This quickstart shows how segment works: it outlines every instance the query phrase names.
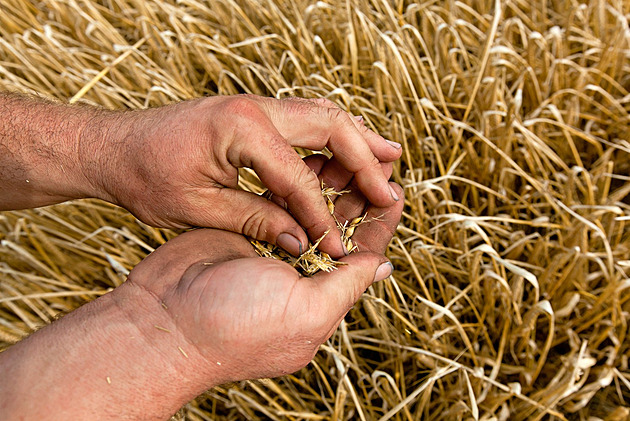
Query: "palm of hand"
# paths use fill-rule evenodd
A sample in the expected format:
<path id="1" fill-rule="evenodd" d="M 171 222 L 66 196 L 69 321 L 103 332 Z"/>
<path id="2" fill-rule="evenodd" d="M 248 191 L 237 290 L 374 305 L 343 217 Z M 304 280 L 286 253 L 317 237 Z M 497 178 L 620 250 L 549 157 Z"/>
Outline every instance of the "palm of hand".
<path id="1" fill-rule="evenodd" d="M 313 294 L 313 283 L 299 277 L 298 273 L 286 263 L 259 257 L 243 236 L 223 231 L 209 229 L 193 231 L 177 238 L 183 240 L 169 251 L 173 254 L 182 251 L 187 251 L 192 243 L 205 249 L 204 258 L 195 262 L 187 253 L 180 256 L 178 274 L 187 263 L 191 263 L 181 276 L 168 277 L 167 285 L 143 285 L 148 288 L 159 288 L 165 291 L 159 296 L 184 336 L 197 348 L 207 361 L 221 366 L 224 372 L 238 371 L 229 375 L 229 379 L 275 376 L 295 371 L 305 365 L 313 356 L 318 346 L 325 338 L 312 338 L 319 328 L 308 323 L 315 319 L 309 303 Z M 284 354 L 279 366 L 274 360 L 278 351 Z M 226 243 L 230 243 L 230 250 L 224 247 Z"/>

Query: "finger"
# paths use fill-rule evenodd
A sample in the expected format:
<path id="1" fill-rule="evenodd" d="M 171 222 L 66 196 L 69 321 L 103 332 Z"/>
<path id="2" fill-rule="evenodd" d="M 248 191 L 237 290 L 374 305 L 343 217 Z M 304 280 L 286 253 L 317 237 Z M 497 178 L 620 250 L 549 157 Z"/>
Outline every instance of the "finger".
<path id="1" fill-rule="evenodd" d="M 359 251 L 369 251 L 379 253 L 384 253 L 395 232 L 400 221 L 404 205 L 404 192 L 402 188 L 395 183 L 391 182 L 392 188 L 395 188 L 401 200 L 392 206 L 383 208 L 372 205 L 369 205 L 366 212 L 366 217 L 361 225 L 357 227 L 352 238 L 353 243 L 357 246 Z"/>
<path id="2" fill-rule="evenodd" d="M 370 201 L 380 206 L 389 206 L 397 199 L 395 192 L 391 191 L 380 167 L 381 160 L 372 152 L 370 142 L 371 137 L 365 138 L 355 125 L 353 118 L 343 110 L 325 107 L 315 107 L 306 105 L 302 102 L 291 101 L 272 102 L 270 114 L 278 130 L 289 142 L 293 146 L 298 146 L 315 150 L 320 150 L 327 146 L 346 170 L 354 174 L 359 187 Z M 392 152 L 392 157 L 400 157 L 401 150 L 388 145 Z M 295 124 L 296 117 L 300 119 L 300 124 Z"/>
<path id="3" fill-rule="evenodd" d="M 338 322 L 357 301 L 365 291 L 373 282 L 384 279 L 390 275 L 393 268 L 384 255 L 370 252 L 351 254 L 340 260 L 346 264 L 331 272 L 319 272 L 311 278 L 306 278 L 305 281 L 312 282 L 316 292 L 315 299 L 319 301 L 325 310 L 321 313 L 328 314 L 331 327 Z"/>
<path id="4" fill-rule="evenodd" d="M 353 116 L 353 122 L 358 131 L 363 135 L 375 156 L 382 162 L 392 162 L 400 158 L 402 151 L 402 144 L 386 139 L 368 128 L 365 123 L 363 116 Z"/>
<path id="5" fill-rule="evenodd" d="M 323 181 L 325 186 L 333 188 L 337 191 L 341 191 L 349 187 L 358 189 L 356 183 L 349 184 L 352 180 L 352 174 L 343 168 L 334 157 L 329 158 L 322 154 L 313 154 L 302 159 L 311 170 L 315 172 L 321 181 Z M 393 163 L 389 162 L 381 162 L 381 168 L 385 176 L 389 179 L 393 172 Z"/>
<path id="6" fill-rule="evenodd" d="M 319 174 L 324 166 L 326 165 L 330 158 L 322 154 L 312 154 L 302 159 L 310 169 L 317 174 Z"/>
<path id="7" fill-rule="evenodd" d="M 302 159 L 312 171 L 318 174 L 320 180 L 324 182 L 325 186 L 334 188 L 337 191 L 350 190 L 350 192 L 339 196 L 333 195 L 331 198 L 335 204 L 335 210 L 334 215 L 340 223 L 353 219 L 364 214 L 368 202 L 364 195 L 361 194 L 355 182 L 351 181 L 352 175 L 339 166 L 334 158 L 328 159 L 325 155 L 319 154 L 314 154 Z M 390 178 L 393 171 L 393 163 L 380 163 L 386 177 Z M 272 195 L 271 200 L 280 206 L 286 209 L 286 202 L 277 196 Z"/>
<path id="8" fill-rule="evenodd" d="M 319 179 L 328 187 L 334 188 L 336 191 L 340 191 L 348 189 L 355 191 L 359 191 L 360 189 L 353 177 L 352 173 L 344 169 L 337 159 L 333 157 L 322 167 L 318 174 Z M 381 162 L 380 165 L 384 175 L 388 180 L 390 178 L 393 170 L 393 163 L 385 162 Z"/>
<path id="9" fill-rule="evenodd" d="M 303 158 L 304 163 L 314 172 L 318 175 L 321 169 L 325 164 L 329 158 L 322 154 L 314 154 Z M 287 205 L 284 199 L 278 196 L 274 195 L 269 191 L 267 191 L 266 195 L 272 202 L 285 209 L 287 209 Z"/>
<path id="10" fill-rule="evenodd" d="M 325 125 L 326 121 L 318 121 L 313 117 L 321 117 L 322 111 L 337 115 L 346 123 L 351 123 L 362 136 L 372 152 L 380 161 L 391 162 L 398 159 L 402 153 L 400 144 L 387 140 L 368 128 L 362 116 L 354 116 L 343 110 L 336 104 L 326 98 L 308 99 L 292 97 L 279 101 L 271 99 L 267 99 L 267 105 L 274 109 L 280 104 L 281 112 L 272 114 L 273 119 L 282 134 L 291 141 L 295 140 L 299 142 L 321 142 L 321 122 Z M 304 123 L 309 124 L 319 124 L 318 127 L 306 128 L 300 126 Z M 301 125 L 295 125 L 295 118 L 301 118 Z M 301 145 L 291 143 L 295 146 Z M 311 149 L 309 146 L 303 146 Z"/>
<path id="11" fill-rule="evenodd" d="M 318 173 L 318 178 L 328 187 L 333 188 L 337 191 L 345 190 L 353 177 L 353 173 L 345 169 L 339 161 L 334 156 L 324 164 Z"/>
<path id="12" fill-rule="evenodd" d="M 284 209 L 260 196 L 247 192 L 239 190 L 224 188 L 215 193 L 215 197 L 209 197 L 207 203 L 222 203 L 229 204 L 228 206 L 200 207 L 196 214 L 195 225 L 210 226 L 242 234 L 255 239 L 268 242 L 277 245 L 293 255 L 298 256 L 305 250 L 308 243 L 308 237 L 297 221 Z"/>
<path id="13" fill-rule="evenodd" d="M 170 240 L 156 249 L 134 268 L 128 278 L 137 283 L 147 279 L 155 280 L 163 278 L 165 273 L 174 274 L 179 278 L 192 266 L 196 263 L 212 263 L 244 257 L 257 257 L 256 253 L 249 242 L 241 235 L 217 229 L 198 229 L 188 231 Z M 152 290 L 161 297 L 168 287 L 168 283 L 152 282 L 150 286 Z M 221 248 L 216 248 L 219 243 Z"/>
<path id="14" fill-rule="evenodd" d="M 365 214 L 366 209 L 369 205 L 369 203 L 363 194 L 356 190 L 351 190 L 351 192 L 340 196 L 334 203 L 334 214 L 338 222 L 343 225 L 348 223 L 350 221 Z"/>
<path id="15" fill-rule="evenodd" d="M 320 248 L 336 259 L 348 253 L 341 240 L 341 235 L 321 193 L 321 186 L 316 174 L 311 170 L 272 126 L 267 126 L 265 132 L 270 134 L 266 140 L 262 140 L 262 146 L 259 153 L 247 155 L 251 158 L 251 165 L 243 164 L 253 168 L 263 182 L 273 194 L 283 199 L 287 204 L 289 210 L 302 227 L 307 231 L 310 239 L 314 241 L 320 238 L 327 232 L 329 232 L 320 244 Z"/>
<path id="16" fill-rule="evenodd" d="M 349 192 L 333 198 L 334 204 L 334 214 L 338 222 L 342 224 L 364 214 L 369 203 L 365 196 L 359 190 L 354 180 L 352 180 L 349 185 L 342 188 Z M 382 166 L 386 175 L 391 177 L 392 167 L 392 163 L 383 163 Z M 326 170 L 324 169 L 322 173 Z"/>
<path id="17" fill-rule="evenodd" d="M 185 266 L 197 261 L 205 257 L 209 258 L 213 261 L 230 260 L 245 257 L 257 257 L 250 244 L 242 235 L 218 229 L 200 228 L 185 232 L 170 240 L 156 250 L 153 254 L 160 254 L 159 258 L 163 260 L 166 255 L 176 255 L 179 262 Z M 216 245 L 221 243 L 222 247 L 219 254 Z M 220 255 L 221 260 L 217 260 L 217 255 Z"/>

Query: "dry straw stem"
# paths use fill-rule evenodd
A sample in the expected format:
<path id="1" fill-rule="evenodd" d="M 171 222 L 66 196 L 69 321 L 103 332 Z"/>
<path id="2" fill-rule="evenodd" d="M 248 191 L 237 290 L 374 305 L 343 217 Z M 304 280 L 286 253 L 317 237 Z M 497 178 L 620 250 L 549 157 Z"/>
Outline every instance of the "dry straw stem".
<path id="1" fill-rule="evenodd" d="M 362 115 L 370 128 L 403 145 L 403 157 L 394 167 L 394 179 L 406 188 L 404 216 L 387 253 L 397 270 L 389 280 L 372 286 L 308 367 L 293 375 L 214 388 L 182 409 L 179 419 L 210 419 L 521 420 L 620 420 L 629 418 L 630 384 L 628 325 L 630 310 L 630 43 L 627 1 L 469 0 L 415 3 L 398 0 L 295 1 L 281 0 L 150 0 L 7 0 L 0 7 L 0 89 L 35 93 L 64 100 L 83 94 L 77 102 L 115 108 L 146 108 L 202 95 L 249 93 L 273 96 L 327 97 L 355 115 Z M 0 215 L 0 342 L 5 348 L 46 323 L 122 283 L 128 270 L 175 233 L 143 226 L 123 211 L 99 202 L 83 201 L 30 211 L 7 212 Z M 251 171 L 243 171 L 241 186 L 260 192 Z"/>

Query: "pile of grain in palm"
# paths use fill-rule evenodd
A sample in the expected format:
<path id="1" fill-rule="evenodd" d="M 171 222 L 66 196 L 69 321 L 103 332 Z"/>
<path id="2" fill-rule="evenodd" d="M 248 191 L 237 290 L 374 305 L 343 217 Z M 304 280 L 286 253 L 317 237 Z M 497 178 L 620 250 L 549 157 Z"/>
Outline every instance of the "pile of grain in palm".
<path id="1" fill-rule="evenodd" d="M 630 315 L 630 58 L 629 5 L 624 1 L 586 0 L 582 3 L 554 0 L 412 2 L 397 0 L 257 0 L 150 0 L 8 0 L 0 8 L 0 89 L 27 92 L 61 100 L 114 108 L 146 108 L 204 95 L 248 93 L 279 97 L 327 97 L 384 136 L 403 145 L 403 157 L 395 165 L 393 179 L 406 189 L 405 210 L 388 254 L 396 269 L 392 277 L 371 287 L 307 368 L 283 378 L 240 382 L 213 389 L 184 407 L 176 417 L 193 420 L 215 419 L 502 420 L 621 420 L 629 418 L 630 384 L 628 325 Z M 0 346 L 4 349 L 53 319 L 120 285 L 133 265 L 176 233 L 144 226 L 123 210 L 95 201 L 80 201 L 42 209 L 0 213 Z M 240 185 L 261 193 L 250 171 L 244 170 Z"/>
<path id="2" fill-rule="evenodd" d="M 320 271 L 331 272 L 343 264 L 343 262 L 336 261 L 327 253 L 320 250 L 319 246 L 321 242 L 330 232 L 330 230 L 325 232 L 322 236 L 315 241 L 308 244 L 305 251 L 299 256 L 295 257 L 285 251 L 279 247 L 266 242 L 250 239 L 250 242 L 259 256 L 269 258 L 285 261 L 293 267 L 303 276 L 311 276 Z M 358 246 L 352 242 L 352 237 L 357 227 L 364 223 L 369 222 L 367 218 L 367 213 L 361 216 L 342 222 L 338 220 L 334 213 L 335 207 L 334 202 L 335 198 L 351 191 L 345 190 L 337 192 L 334 188 L 326 187 L 322 181 L 322 195 L 334 220 L 341 234 L 341 238 L 345 246 L 350 254 L 359 250 Z"/>

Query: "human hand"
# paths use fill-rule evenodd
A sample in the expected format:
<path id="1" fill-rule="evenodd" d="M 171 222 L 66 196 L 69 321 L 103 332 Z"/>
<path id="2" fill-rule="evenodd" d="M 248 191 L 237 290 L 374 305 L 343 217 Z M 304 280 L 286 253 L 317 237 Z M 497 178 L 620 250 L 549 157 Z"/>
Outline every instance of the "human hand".
<path id="1" fill-rule="evenodd" d="M 11 419 L 119 419 L 122 413 L 128 419 L 165 419 L 190 400 L 212 386 L 241 379 L 276 376 L 297 370 L 309 362 L 320 344 L 332 334 L 348 310 L 373 281 L 385 278 L 392 271 L 383 254 L 400 218 L 403 204 L 401 200 L 388 208 L 368 207 L 368 222 L 356 228 L 353 240 L 361 251 L 340 259 L 345 265 L 330 273 L 320 273 L 311 278 L 302 278 L 286 263 L 256 256 L 250 244 L 244 237 L 230 232 L 207 229 L 188 232 L 172 240 L 149 256 L 131 272 L 129 280 L 115 290 L 84 306 L 0 353 L 0 373 L 5 381 L 0 384 L 0 413 Z M 342 189 L 346 187 L 347 174 L 322 156 L 305 158 L 305 163 L 323 178 Z M 335 204 L 336 217 L 342 221 L 363 215 L 366 199 L 356 191 L 339 198 Z M 391 165 L 385 165 L 385 176 L 391 175 Z M 392 183 L 401 198 L 403 189 Z"/>
<path id="2" fill-rule="evenodd" d="M 99 166 L 100 197 L 125 207 L 141 220 L 154 226 L 171 227 L 203 226 L 224 229 L 278 245 L 297 256 L 308 244 L 307 233 L 314 240 L 331 230 L 319 247 L 337 259 L 345 254 L 340 235 L 321 195 L 321 189 L 316 175 L 306 166 L 292 147 L 322 150 L 325 146 L 335 155 L 330 164 L 346 181 L 354 177 L 356 186 L 373 204 L 384 207 L 393 206 L 397 194 L 391 190 L 382 166 L 399 158 L 401 153 L 400 145 L 387 141 L 329 101 L 295 99 L 281 100 L 244 95 L 231 97 L 219 96 L 184 102 L 175 105 L 129 113 L 116 113 L 114 123 L 104 123 L 101 118 L 93 122 L 100 127 L 84 131 L 99 133 L 104 141 L 88 147 L 93 149 L 85 154 L 105 157 Z M 237 190 L 239 167 L 251 167 L 275 197 L 275 203 L 254 194 Z M 287 205 L 289 212 L 277 205 L 278 200 Z M 102 127 L 111 126 L 103 137 Z"/>
<path id="3" fill-rule="evenodd" d="M 187 354 L 194 353 L 203 364 L 195 364 L 194 370 L 181 376 L 211 379 L 211 385 L 244 379 L 279 376 L 299 370 L 312 359 L 318 348 L 335 330 L 347 312 L 371 283 L 389 276 L 391 268 L 383 254 L 397 226 L 403 207 L 402 200 L 387 208 L 369 207 L 365 224 L 358 227 L 352 239 L 361 251 L 340 259 L 345 265 L 330 273 L 321 272 L 310 278 L 303 278 L 287 263 L 257 256 L 245 237 L 224 231 L 202 229 L 183 234 L 161 247 L 133 270 L 128 282 L 148 292 L 165 307 L 153 306 L 169 315 L 177 329 L 193 347 Z M 351 219 L 362 214 L 366 200 L 357 192 L 338 198 L 335 208 L 339 219 Z M 392 183 L 398 195 L 402 196 L 402 188 Z M 316 167 L 322 162 L 310 161 L 309 165 Z"/>

